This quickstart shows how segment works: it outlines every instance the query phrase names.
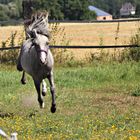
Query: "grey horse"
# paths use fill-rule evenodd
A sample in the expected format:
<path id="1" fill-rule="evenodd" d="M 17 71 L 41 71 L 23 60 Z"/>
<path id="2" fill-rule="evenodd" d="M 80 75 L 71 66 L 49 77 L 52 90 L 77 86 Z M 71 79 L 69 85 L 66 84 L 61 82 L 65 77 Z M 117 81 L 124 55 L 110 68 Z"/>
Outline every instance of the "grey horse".
<path id="1" fill-rule="evenodd" d="M 22 48 L 21 46 L 21 51 L 18 60 L 17 68 L 19 71 L 23 71 L 22 79 L 21 80 L 24 85 L 25 83 L 25 72 L 32 76 L 34 83 L 35 86 L 38 94 L 38 98 L 39 104 L 41 108 L 44 108 L 44 104 L 42 96 L 45 96 L 46 94 L 46 89 L 47 91 L 45 80 L 43 79 L 47 78 L 49 81 L 50 85 L 50 89 L 52 97 L 52 102 L 51 111 L 53 114 L 56 110 L 55 95 L 55 88 L 53 74 L 53 70 L 54 60 L 51 52 L 49 48 L 49 37 L 46 35 L 40 33 L 42 32 L 38 32 L 38 28 L 39 30 L 43 30 L 45 27 L 46 22 L 45 22 L 48 17 L 49 16 L 36 16 L 32 24 L 29 26 L 27 34 L 29 35 L 28 39 L 24 42 Z M 44 28 L 40 29 L 39 29 L 40 28 L 42 27 Z M 41 89 L 41 85 L 42 83 L 42 87 Z"/>

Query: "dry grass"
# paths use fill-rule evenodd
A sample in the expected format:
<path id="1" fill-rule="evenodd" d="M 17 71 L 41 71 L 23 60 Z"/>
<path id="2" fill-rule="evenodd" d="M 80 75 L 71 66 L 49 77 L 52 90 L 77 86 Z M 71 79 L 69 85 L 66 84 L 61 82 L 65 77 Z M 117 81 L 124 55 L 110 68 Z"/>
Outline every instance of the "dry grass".
<path id="1" fill-rule="evenodd" d="M 100 43 L 101 37 L 103 40 L 103 44 L 106 45 L 114 45 L 115 43 L 115 37 L 118 23 L 79 23 L 69 24 L 65 23 L 67 24 L 60 24 L 60 26 L 65 27 L 66 37 L 66 39 L 70 40 L 71 45 L 99 45 Z M 137 22 L 130 22 L 126 23 L 120 23 L 119 35 L 118 44 L 127 44 L 127 41 L 128 43 L 130 37 L 134 34 L 137 28 L 138 24 Z"/>
<path id="2" fill-rule="evenodd" d="M 115 45 L 115 40 L 117 28 L 118 23 L 86 23 L 78 24 L 80 23 L 76 23 L 72 24 L 61 24 L 62 27 L 65 27 L 66 37 L 67 40 L 69 40 L 71 45 L 101 45 L 99 44 L 108 45 Z M 117 45 L 119 45 L 128 44 L 131 37 L 136 31 L 138 26 L 138 22 L 128 22 L 126 23 L 120 23 L 120 25 L 118 35 Z M 87 55 L 91 52 L 95 51 L 95 49 L 81 49 L 77 50 L 72 50 L 72 51 L 74 54 L 75 57 L 79 59 L 83 58 L 83 56 Z"/>
<path id="3" fill-rule="evenodd" d="M 70 42 L 70 45 L 102 45 L 115 45 L 116 43 L 115 39 L 118 23 L 61 23 L 60 26 L 61 27 L 65 29 L 65 40 Z M 134 35 L 138 27 L 139 22 L 122 22 L 119 27 L 118 34 L 117 45 L 129 44 L 129 41 L 132 35 Z M 23 26 L 9 26 L 7 27 L 0 27 L 0 33 L 1 31 L 0 38 L 0 44 L 4 41 L 9 37 L 10 37 L 11 33 L 17 31 L 17 33 L 21 36 L 22 33 L 24 29 L 23 30 Z M 90 49 L 85 50 L 79 49 L 77 50 L 73 49 L 75 50 L 71 50 L 75 57 L 79 59 L 80 59 L 84 57 L 90 53 L 92 50 L 92 52 L 96 50 Z M 60 31 L 58 34 L 58 37 L 56 43 L 57 45 L 61 45 L 62 44 L 61 33 Z M 17 36 L 16 44 L 17 44 L 20 37 Z"/>
<path id="4" fill-rule="evenodd" d="M 9 41 L 7 40 L 11 37 L 12 33 L 18 32 L 17 33 L 17 35 L 15 41 L 16 46 L 19 42 L 20 37 L 21 38 L 23 34 L 24 28 L 23 26 L 2 26 L 4 27 L 0 27 L 0 44 L 2 44 L 2 42 Z"/>

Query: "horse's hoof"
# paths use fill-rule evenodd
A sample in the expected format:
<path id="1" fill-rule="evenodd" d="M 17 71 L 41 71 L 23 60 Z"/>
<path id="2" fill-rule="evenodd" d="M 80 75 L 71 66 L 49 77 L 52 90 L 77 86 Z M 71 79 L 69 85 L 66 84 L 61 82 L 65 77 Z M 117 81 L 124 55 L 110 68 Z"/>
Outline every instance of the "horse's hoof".
<path id="1" fill-rule="evenodd" d="M 22 79 L 21 78 L 21 82 L 24 86 L 26 84 L 26 80 Z"/>
<path id="2" fill-rule="evenodd" d="M 40 107 L 42 110 L 45 106 L 44 101 L 41 105 L 40 103 Z"/>
<path id="3" fill-rule="evenodd" d="M 17 66 L 17 70 L 19 71 L 23 71 L 23 69 L 21 65 L 19 63 Z"/>
<path id="4" fill-rule="evenodd" d="M 42 104 L 42 110 L 45 106 L 44 101 Z"/>
<path id="5" fill-rule="evenodd" d="M 42 96 L 46 96 L 46 92 L 42 92 Z"/>
<path id="6" fill-rule="evenodd" d="M 51 110 L 52 113 L 55 113 L 56 111 L 56 105 L 52 105 Z"/>

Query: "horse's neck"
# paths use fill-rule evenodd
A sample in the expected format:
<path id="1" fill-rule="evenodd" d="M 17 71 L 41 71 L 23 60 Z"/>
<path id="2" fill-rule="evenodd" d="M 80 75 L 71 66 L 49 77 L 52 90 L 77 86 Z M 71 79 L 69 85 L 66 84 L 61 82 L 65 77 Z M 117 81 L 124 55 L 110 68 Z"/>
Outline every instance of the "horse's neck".
<path id="1" fill-rule="evenodd" d="M 50 50 L 51 49 L 48 49 L 47 62 L 49 63 L 47 63 L 49 67 L 53 67 L 54 63 L 53 55 L 52 54 Z"/>

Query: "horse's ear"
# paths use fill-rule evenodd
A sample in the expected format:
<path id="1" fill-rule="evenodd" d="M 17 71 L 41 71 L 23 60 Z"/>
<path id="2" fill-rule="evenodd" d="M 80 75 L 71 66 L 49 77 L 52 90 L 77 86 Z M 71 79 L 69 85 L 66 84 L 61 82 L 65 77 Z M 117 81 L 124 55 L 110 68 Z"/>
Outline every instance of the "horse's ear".
<path id="1" fill-rule="evenodd" d="M 47 23 L 48 23 L 48 19 L 49 13 L 47 12 L 44 13 L 44 18 Z"/>

